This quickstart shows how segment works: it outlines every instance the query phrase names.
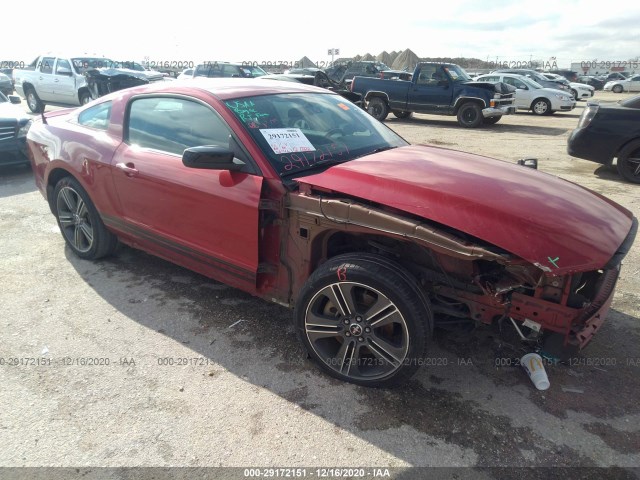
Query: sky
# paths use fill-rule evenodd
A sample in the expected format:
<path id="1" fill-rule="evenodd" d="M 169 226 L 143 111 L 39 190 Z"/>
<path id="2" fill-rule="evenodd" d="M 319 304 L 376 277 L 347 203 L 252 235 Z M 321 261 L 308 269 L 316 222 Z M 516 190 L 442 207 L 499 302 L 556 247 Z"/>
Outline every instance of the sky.
<path id="1" fill-rule="evenodd" d="M 129 0 L 110 0 L 102 6 L 97 1 L 30 0 L 28 23 L 25 16 L 4 16 L 0 21 L 0 60 L 20 60 L 29 62 L 42 53 L 53 51 L 63 54 L 92 53 L 123 61 L 182 62 L 220 61 L 283 62 L 291 63 L 305 56 L 316 62 L 329 62 L 328 48 L 338 48 L 342 57 L 410 49 L 420 57 L 472 57 L 492 61 L 508 62 L 555 59 L 559 67 L 569 67 L 571 62 L 598 61 L 624 61 L 640 56 L 640 1 L 620 0 L 609 4 L 604 0 L 523 1 L 507 0 L 451 0 L 435 3 L 399 0 L 389 1 L 326 0 L 322 2 L 296 1 L 258 1 L 254 0 L 211 2 L 191 0 L 146 3 Z"/>

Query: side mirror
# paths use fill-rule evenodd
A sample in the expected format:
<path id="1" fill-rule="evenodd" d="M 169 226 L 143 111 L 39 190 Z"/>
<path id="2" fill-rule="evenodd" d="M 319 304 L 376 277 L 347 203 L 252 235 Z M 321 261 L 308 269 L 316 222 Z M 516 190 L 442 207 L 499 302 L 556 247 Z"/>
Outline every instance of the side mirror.
<path id="1" fill-rule="evenodd" d="M 8 97 L 9 101 L 13 104 L 20 104 L 21 102 L 21 98 L 17 95 L 9 95 Z"/>
<path id="2" fill-rule="evenodd" d="M 245 166 L 245 163 L 238 159 L 234 159 L 234 153 L 227 148 L 218 146 L 199 146 L 186 149 L 183 154 L 182 159 L 183 164 L 187 167 L 192 168 L 236 171 Z"/>
<path id="3" fill-rule="evenodd" d="M 56 69 L 56 74 L 66 76 L 71 76 L 72 74 L 71 70 L 69 68 L 63 67 L 61 67 Z"/>
<path id="4" fill-rule="evenodd" d="M 537 158 L 524 158 L 517 161 L 517 164 L 520 165 L 537 170 L 538 162 Z"/>

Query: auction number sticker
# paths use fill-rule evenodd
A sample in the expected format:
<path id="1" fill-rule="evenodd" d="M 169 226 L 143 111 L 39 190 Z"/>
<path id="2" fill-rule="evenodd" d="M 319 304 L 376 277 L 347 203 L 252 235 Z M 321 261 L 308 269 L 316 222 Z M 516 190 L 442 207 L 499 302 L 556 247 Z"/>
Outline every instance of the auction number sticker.
<path id="1" fill-rule="evenodd" d="M 282 154 L 295 152 L 314 151 L 315 148 L 299 128 L 276 128 L 272 129 L 260 129 L 260 131 L 272 149 L 276 154 Z"/>

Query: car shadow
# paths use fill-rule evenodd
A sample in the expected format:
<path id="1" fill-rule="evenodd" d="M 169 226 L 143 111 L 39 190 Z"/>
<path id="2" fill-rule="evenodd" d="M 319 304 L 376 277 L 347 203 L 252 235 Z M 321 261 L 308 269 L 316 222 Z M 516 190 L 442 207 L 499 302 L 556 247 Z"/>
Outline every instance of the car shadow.
<path id="1" fill-rule="evenodd" d="M 594 465 L 583 452 L 552 440 L 558 433 L 557 427 L 570 411 L 595 419 L 593 428 L 615 451 L 627 449 L 621 439 L 625 434 L 608 428 L 608 417 L 640 413 L 636 395 L 640 388 L 637 368 L 623 367 L 603 373 L 564 365 L 551 366 L 548 370 L 552 389 L 539 393 L 515 362 L 522 354 L 521 347 L 510 340 L 494 328 L 476 328 L 471 323 L 436 329 L 424 366 L 407 385 L 393 390 L 369 389 L 338 381 L 323 374 L 307 359 L 294 333 L 291 310 L 259 299 L 137 250 L 122 246 L 114 256 L 95 262 L 80 260 L 66 246 L 65 255 L 80 276 L 110 305 L 133 322 L 187 345 L 195 356 L 207 358 L 234 375 L 258 387 L 268 389 L 290 403 L 332 424 L 413 465 L 478 465 L 489 468 L 495 466 L 577 466 Z M 619 365 L 624 363 L 623 356 L 637 355 L 638 331 L 630 327 L 618 330 L 606 323 L 600 334 L 598 355 L 612 355 L 604 346 L 614 343 Z M 632 326 L 637 319 L 615 310 L 612 321 Z M 430 452 L 441 452 L 442 458 L 424 455 L 427 444 Z M 533 472 L 522 471 L 521 479 L 536 478 Z M 570 422 L 566 426 L 575 432 L 583 428 Z M 616 402 L 612 405 L 610 396 L 615 390 Z M 573 390 L 565 391 L 564 385 L 572 386 Z"/>
<path id="2" fill-rule="evenodd" d="M 483 126 L 478 129 L 473 129 L 473 131 L 489 132 L 493 133 L 508 132 L 525 132 L 530 134 L 549 135 L 562 135 L 571 129 L 533 125 L 529 124 L 525 125 L 518 125 L 502 123 L 492 125 L 487 125 Z M 419 117 L 421 118 L 412 117 L 407 119 L 393 119 L 389 118 L 384 122 L 392 129 L 394 124 L 398 123 L 406 125 L 425 125 L 449 128 L 454 128 L 460 130 L 467 130 L 458 125 L 455 119 L 447 120 L 435 119 Z"/>
<path id="3" fill-rule="evenodd" d="M 30 164 L 23 164 L 19 165 L 0 166 L 0 198 L 2 198 L 31 192 L 36 190 L 36 186 Z"/>

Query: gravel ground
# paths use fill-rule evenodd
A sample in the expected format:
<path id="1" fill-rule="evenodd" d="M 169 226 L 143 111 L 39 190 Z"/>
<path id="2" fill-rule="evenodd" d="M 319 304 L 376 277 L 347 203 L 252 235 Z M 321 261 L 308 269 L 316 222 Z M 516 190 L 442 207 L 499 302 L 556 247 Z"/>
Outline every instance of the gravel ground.
<path id="1" fill-rule="evenodd" d="M 513 478 L 514 472 L 497 467 L 612 467 L 606 474 L 621 478 L 637 478 L 640 461 L 640 326 L 640 250 L 636 244 L 626 260 L 608 320 L 589 347 L 570 365 L 547 366 L 551 389 L 537 392 L 521 369 L 512 366 L 496 367 L 497 338 L 493 329 L 438 331 L 430 347 L 430 361 L 406 387 L 389 391 L 368 389 L 342 383 L 323 375 L 305 359 L 293 333 L 289 311 L 125 246 L 115 256 L 94 263 L 78 259 L 68 250 L 28 167 L 0 169 L 0 282 L 0 356 L 5 362 L 0 367 L 0 467 L 84 467 L 85 478 L 91 467 L 249 467 L 474 467 L 454 471 L 459 478 Z M 386 123 L 412 143 L 428 143 L 513 161 L 523 157 L 538 157 L 541 170 L 591 188 L 640 215 L 640 186 L 623 182 L 612 169 L 567 156 L 565 143 L 586 102 L 573 111 L 540 118 L 526 112 L 504 118 L 494 127 L 475 130 L 459 129 L 454 118 L 419 115 L 403 121 L 390 117 Z M 580 469 L 581 478 L 603 478 L 605 471 Z M 29 478 L 23 469 L 4 471 L 8 478 Z M 596 96 L 606 102 L 623 96 L 598 92 Z M 533 470 L 521 469 L 517 476 L 536 478 Z M 410 471 L 394 470 L 396 478 L 409 478 Z M 563 478 L 579 470 L 564 470 Z"/>

